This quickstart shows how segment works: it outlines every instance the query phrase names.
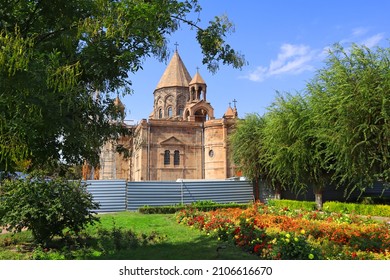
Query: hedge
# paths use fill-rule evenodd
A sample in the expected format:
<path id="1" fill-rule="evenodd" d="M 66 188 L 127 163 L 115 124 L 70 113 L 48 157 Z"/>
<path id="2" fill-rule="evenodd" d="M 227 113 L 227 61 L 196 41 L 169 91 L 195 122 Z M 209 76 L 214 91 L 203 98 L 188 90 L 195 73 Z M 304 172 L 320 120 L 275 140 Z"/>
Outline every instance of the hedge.
<path id="1" fill-rule="evenodd" d="M 184 205 L 160 206 L 144 206 L 138 209 L 138 213 L 139 212 L 143 214 L 173 214 L 181 210 L 191 208 L 197 209 L 197 210 L 205 212 L 223 208 L 238 208 L 245 209 L 247 208 L 249 204 L 239 204 L 235 203 L 219 204 L 218 203 L 206 204 L 202 205 L 202 203 L 196 203 L 192 204 Z"/>
<path id="2" fill-rule="evenodd" d="M 390 205 L 379 205 L 365 204 L 349 203 L 345 203 L 333 201 L 323 203 L 323 211 L 330 212 L 334 212 L 351 214 L 353 213 L 359 215 L 371 216 L 375 216 L 390 217 Z"/>
<path id="3" fill-rule="evenodd" d="M 283 199 L 279 200 L 275 199 L 271 199 L 266 203 L 270 206 L 280 209 L 287 208 L 290 210 L 299 210 L 301 209 L 310 211 L 318 209 L 316 207 L 316 203 L 311 201 L 305 201 L 289 200 Z"/>

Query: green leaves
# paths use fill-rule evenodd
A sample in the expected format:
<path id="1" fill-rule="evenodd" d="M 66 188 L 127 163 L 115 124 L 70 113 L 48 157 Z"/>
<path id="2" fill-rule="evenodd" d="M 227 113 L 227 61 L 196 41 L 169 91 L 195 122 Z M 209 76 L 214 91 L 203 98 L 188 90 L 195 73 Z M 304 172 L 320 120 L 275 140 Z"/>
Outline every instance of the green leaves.
<path id="1" fill-rule="evenodd" d="M 215 20 L 209 22 L 210 25 L 204 29 L 199 29 L 197 33 L 197 38 L 202 48 L 202 52 L 204 56 L 202 62 L 207 65 L 208 70 L 212 72 L 216 72 L 219 68 L 219 61 L 222 61 L 223 64 L 231 64 L 235 68 L 241 68 L 247 64 L 243 55 L 239 53 L 232 49 L 230 45 L 225 42 L 224 37 L 228 34 L 234 31 L 234 25 L 230 22 L 226 16 L 221 16 L 219 17 L 215 17 Z"/>
<path id="2" fill-rule="evenodd" d="M 389 49 L 378 48 L 374 50 L 353 45 L 349 52 L 336 44 L 328 59 L 328 68 L 322 69 L 308 86 L 309 97 L 314 110 L 313 118 L 316 124 L 319 141 L 326 143 L 327 147 L 325 154 L 326 161 L 333 163 L 327 167 L 335 171 L 333 179 L 345 186 L 350 185 L 351 189 L 370 187 L 374 181 L 381 180 L 389 183 L 389 145 L 390 121 L 389 116 L 390 108 L 389 99 L 390 85 L 389 81 L 390 65 L 389 60 L 390 54 Z"/>
<path id="3" fill-rule="evenodd" d="M 85 187 L 79 182 L 74 182 L 57 179 L 50 181 L 41 176 L 37 176 L 24 179 L 5 180 L 0 186 L 0 225 L 7 227 L 7 230 L 18 232 L 25 228 L 31 230 L 36 242 L 41 244 L 45 244 L 55 236 L 63 236 L 65 230 L 73 232 L 77 234 L 89 224 L 92 224 L 98 220 L 92 211 L 98 207 L 96 203 L 92 201 L 92 196 L 87 192 Z"/>
<path id="4" fill-rule="evenodd" d="M 262 130 L 264 126 L 264 119 L 260 116 L 256 114 L 250 114 L 238 122 L 236 129 L 229 139 L 230 148 L 233 156 L 233 160 L 236 165 L 237 169 L 243 172 L 243 174 L 251 180 L 256 180 L 261 177 L 263 177 L 266 171 L 261 159 L 263 155 L 262 142 Z"/>
<path id="5" fill-rule="evenodd" d="M 219 62 L 241 68 L 245 63 L 243 57 L 239 55 L 225 42 L 225 36 L 233 29 L 226 17 L 218 18 L 204 29 L 198 26 L 200 7 L 197 0 L 178 1 L 174 0 L 122 0 L 118 1 L 104 0 L 54 0 L 50 1 L 0 1 L 0 169 L 12 170 L 18 168 L 16 163 L 31 160 L 31 168 L 38 168 L 53 160 L 62 160 L 69 164 L 82 162 L 86 159 L 92 164 L 97 164 L 100 146 L 108 139 L 118 137 L 118 133 L 125 133 L 124 129 L 114 121 L 120 118 L 113 104 L 112 93 L 132 93 L 129 72 L 134 73 L 141 69 L 146 57 L 153 56 L 163 61 L 168 55 L 167 43 L 170 35 L 182 25 L 188 25 L 202 31 L 198 37 L 205 56 L 204 63 L 208 64 L 210 71 L 216 71 Z M 195 20 L 190 19 L 195 14 Z M 95 98 L 98 92 L 99 99 Z"/>
<path id="6" fill-rule="evenodd" d="M 33 45 L 33 38 L 23 38 L 18 25 L 15 25 L 13 33 L 6 30 L 0 30 L 0 72 L 7 76 L 14 76 L 17 71 L 27 71 L 28 65 L 31 58 L 31 49 Z"/>
<path id="7" fill-rule="evenodd" d="M 270 185 L 279 186 L 298 192 L 313 188 L 316 194 L 320 194 L 329 184 L 334 184 L 343 189 L 347 195 L 356 189 L 362 191 L 366 188 L 372 187 L 374 182 L 380 181 L 384 183 L 384 188 L 388 187 L 390 178 L 390 48 L 371 50 L 363 46 L 353 45 L 349 51 L 339 45 L 335 45 L 326 61 L 327 67 L 319 70 L 317 74 L 307 85 L 305 94 L 292 94 L 279 95 L 273 105 L 268 108 L 268 112 L 263 116 L 261 124 L 252 122 L 253 116 L 248 116 L 239 126 L 233 137 L 233 156 L 236 163 L 250 179 L 256 170 L 259 176 L 265 176 Z"/>

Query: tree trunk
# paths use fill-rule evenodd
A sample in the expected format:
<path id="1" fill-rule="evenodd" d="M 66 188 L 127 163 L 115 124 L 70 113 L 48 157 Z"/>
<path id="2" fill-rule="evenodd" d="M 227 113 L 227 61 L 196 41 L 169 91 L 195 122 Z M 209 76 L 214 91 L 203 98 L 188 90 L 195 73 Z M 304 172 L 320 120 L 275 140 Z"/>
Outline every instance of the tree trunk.
<path id="1" fill-rule="evenodd" d="M 322 210 L 323 202 L 322 195 L 323 197 L 322 191 L 318 192 L 316 192 L 315 195 L 315 199 L 316 205 L 318 210 Z"/>
<path id="2" fill-rule="evenodd" d="M 281 199 L 281 189 L 278 185 L 275 189 L 275 192 L 274 199 L 279 200 Z"/>
<path id="3" fill-rule="evenodd" d="M 257 179 L 255 179 L 253 183 L 253 193 L 255 202 L 256 202 L 260 201 L 259 188 L 259 180 Z"/>

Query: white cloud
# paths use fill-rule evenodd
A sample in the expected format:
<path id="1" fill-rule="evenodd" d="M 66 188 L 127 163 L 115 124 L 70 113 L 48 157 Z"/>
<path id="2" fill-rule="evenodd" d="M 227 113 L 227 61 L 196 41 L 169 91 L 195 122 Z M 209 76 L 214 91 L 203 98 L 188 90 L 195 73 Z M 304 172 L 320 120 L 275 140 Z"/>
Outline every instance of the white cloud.
<path id="1" fill-rule="evenodd" d="M 245 78 L 247 78 L 252 81 L 261 82 L 265 80 L 268 75 L 268 73 L 267 75 L 268 69 L 265 67 L 259 66 L 252 72 L 248 74 Z"/>
<path id="2" fill-rule="evenodd" d="M 375 47 L 376 46 L 385 38 L 385 34 L 383 33 L 378 33 L 374 35 L 369 36 L 369 28 L 360 27 L 352 30 L 352 32 L 348 37 L 341 40 L 340 41 L 340 42 L 343 46 L 348 47 L 353 43 L 355 43 L 359 45 L 363 45 L 369 48 Z"/>
<path id="3" fill-rule="evenodd" d="M 316 52 L 312 50 L 309 46 L 303 45 L 283 44 L 280 48 L 279 54 L 275 60 L 271 60 L 271 61 L 268 67 L 260 66 L 250 73 L 245 77 L 250 80 L 259 82 L 263 81 L 268 78 L 285 74 L 297 74 L 301 73 L 305 71 L 311 71 L 315 68 L 309 63 L 312 62 L 315 57 Z"/>
<path id="4" fill-rule="evenodd" d="M 368 30 L 368 28 L 360 27 L 358 28 L 356 28 L 352 30 L 352 36 L 355 37 L 359 37 L 364 35 L 367 34 Z"/>
<path id="5" fill-rule="evenodd" d="M 294 75 L 299 74 L 305 71 L 314 71 L 315 69 L 313 65 L 319 61 L 324 60 L 328 55 L 330 50 L 332 50 L 332 46 L 329 45 L 317 50 L 313 49 L 309 46 L 303 44 L 297 45 L 285 43 L 280 48 L 276 58 L 271 60 L 268 66 L 261 65 L 242 78 L 257 82 L 261 82 L 269 78 L 283 75 L 292 74 Z M 339 41 L 339 43 L 345 47 L 347 52 L 349 50 L 351 43 L 355 42 L 360 45 L 364 45 L 369 48 L 377 46 L 385 37 L 385 33 L 379 33 L 369 37 L 369 28 L 360 27 L 352 30 L 349 37 Z"/>
<path id="6" fill-rule="evenodd" d="M 383 40 L 384 36 L 384 33 L 380 33 L 365 39 L 362 42 L 361 40 L 361 45 L 365 45 L 366 47 L 371 48 L 379 44 L 379 42 Z"/>

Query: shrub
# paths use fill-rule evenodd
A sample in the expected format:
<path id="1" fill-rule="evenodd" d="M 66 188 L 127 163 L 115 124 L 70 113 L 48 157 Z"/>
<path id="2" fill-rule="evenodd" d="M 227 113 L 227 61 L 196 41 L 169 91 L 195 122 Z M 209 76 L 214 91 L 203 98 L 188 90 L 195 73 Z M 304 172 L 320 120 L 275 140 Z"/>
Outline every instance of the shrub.
<path id="1" fill-rule="evenodd" d="M 310 211 L 315 210 L 317 209 L 316 204 L 315 202 L 309 201 L 303 201 L 289 200 L 281 199 L 283 200 L 270 199 L 272 200 L 268 200 L 268 205 L 280 209 L 287 208 L 290 210 L 306 210 Z"/>
<path id="2" fill-rule="evenodd" d="M 35 242 L 46 246 L 49 241 L 55 236 L 64 236 L 64 230 L 77 234 L 89 224 L 94 224 L 98 219 L 90 209 L 98 209 L 98 204 L 93 202 L 91 194 L 86 191 L 86 187 L 79 182 L 60 179 L 47 180 L 43 177 L 39 175 L 34 177 L 31 176 L 25 179 L 7 180 L 0 185 L 0 198 L 2 201 L 0 205 L 0 225 L 6 226 L 8 231 L 19 232 L 24 228 L 31 229 Z"/>
<path id="3" fill-rule="evenodd" d="M 270 259 L 293 260 L 308 260 L 319 259 L 321 258 L 319 250 L 313 247 L 306 239 L 305 234 L 297 234 L 293 232 L 289 232 L 285 233 L 281 232 L 273 241 L 269 242 L 272 244 L 272 250 L 270 250 Z"/>
<path id="4" fill-rule="evenodd" d="M 243 209 L 247 208 L 249 204 L 226 203 L 226 204 L 219 203 L 207 201 L 201 201 L 186 205 L 159 206 L 144 206 L 138 209 L 139 212 L 143 214 L 173 214 L 184 209 L 192 208 L 201 211 L 212 211 L 217 209 L 228 208 L 239 208 Z"/>
<path id="5" fill-rule="evenodd" d="M 381 216 L 386 217 L 390 217 L 390 205 L 376 205 L 368 204 L 346 203 L 332 201 L 328 201 L 330 202 L 325 202 L 323 206 L 323 210 L 327 212 L 332 212 L 347 213 L 349 214 L 353 213 L 358 215 Z"/>

